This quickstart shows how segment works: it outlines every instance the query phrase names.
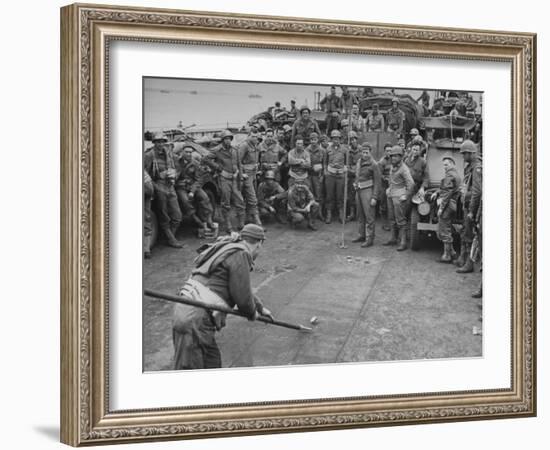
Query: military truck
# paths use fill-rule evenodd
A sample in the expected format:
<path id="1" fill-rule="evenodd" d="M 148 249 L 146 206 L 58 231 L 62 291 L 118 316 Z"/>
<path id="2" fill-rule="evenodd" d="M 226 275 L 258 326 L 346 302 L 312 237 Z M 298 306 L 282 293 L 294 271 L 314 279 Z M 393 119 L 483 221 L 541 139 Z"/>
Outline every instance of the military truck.
<path id="1" fill-rule="evenodd" d="M 462 176 L 464 172 L 463 158 L 460 153 L 460 146 L 467 137 L 469 132 L 475 125 L 475 119 L 449 115 L 437 117 L 424 117 L 422 124 L 426 131 L 428 148 L 425 156 L 430 179 L 429 186 L 423 198 L 413 198 L 410 216 L 410 245 L 412 250 L 419 250 L 423 237 L 435 235 L 438 227 L 437 206 L 436 202 L 431 200 L 431 194 L 437 191 L 445 174 L 442 158 L 446 156 L 451 156 L 455 160 L 457 173 Z M 462 208 L 459 201 L 457 209 L 458 213 L 453 227 L 455 234 L 460 231 L 462 220 Z"/>

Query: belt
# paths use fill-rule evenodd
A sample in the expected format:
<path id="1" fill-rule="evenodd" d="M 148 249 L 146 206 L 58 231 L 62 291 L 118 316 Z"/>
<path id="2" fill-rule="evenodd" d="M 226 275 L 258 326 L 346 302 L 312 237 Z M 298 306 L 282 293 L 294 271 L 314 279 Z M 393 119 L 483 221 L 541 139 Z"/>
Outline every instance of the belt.
<path id="1" fill-rule="evenodd" d="M 357 182 L 357 185 L 359 190 L 368 188 L 373 187 L 374 182 L 373 182 L 372 178 L 371 180 L 361 181 Z"/>
<path id="2" fill-rule="evenodd" d="M 335 175 L 339 175 L 344 173 L 344 169 L 341 169 L 335 168 L 329 165 L 327 168 L 328 173 L 331 174 Z"/>
<path id="3" fill-rule="evenodd" d="M 290 176 L 295 179 L 303 180 L 307 178 L 308 176 L 307 172 L 306 172 L 303 174 L 299 174 L 290 169 L 289 172 L 289 176 Z"/>
<path id="4" fill-rule="evenodd" d="M 258 170 L 257 169 L 257 164 L 243 164 L 242 167 L 244 171 L 249 171 L 249 172 Z"/>
<path id="5" fill-rule="evenodd" d="M 234 173 L 223 170 L 221 172 L 221 176 L 226 179 L 233 179 L 234 175 Z"/>

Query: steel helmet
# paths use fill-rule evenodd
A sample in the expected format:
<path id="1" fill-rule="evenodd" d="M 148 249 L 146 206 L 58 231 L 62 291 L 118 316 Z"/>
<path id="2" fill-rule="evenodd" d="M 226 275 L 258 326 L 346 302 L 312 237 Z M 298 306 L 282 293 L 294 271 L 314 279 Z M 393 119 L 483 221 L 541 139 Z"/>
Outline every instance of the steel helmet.
<path id="1" fill-rule="evenodd" d="M 228 130 L 224 130 L 221 134 L 220 138 L 223 140 L 227 137 L 230 137 L 232 141 L 234 137 L 234 136 L 232 132 Z"/>
<path id="2" fill-rule="evenodd" d="M 310 136 L 310 140 L 311 139 L 317 138 L 318 140 L 319 136 L 318 133 L 314 132 L 311 132 L 309 138 Z"/>
<path id="3" fill-rule="evenodd" d="M 350 131 L 348 134 L 348 135 L 350 139 L 357 138 L 358 138 L 358 136 L 356 132 L 354 131 Z"/>
<path id="4" fill-rule="evenodd" d="M 153 135 L 152 140 L 152 142 L 156 142 L 161 141 L 168 142 L 168 140 L 166 136 L 161 132 L 157 132 Z"/>
<path id="5" fill-rule="evenodd" d="M 274 180 L 275 178 L 275 172 L 273 170 L 269 170 L 265 172 L 264 178 L 267 180 Z"/>
<path id="6" fill-rule="evenodd" d="M 473 141 L 469 140 L 465 140 L 462 144 L 460 148 L 460 153 L 476 153 L 477 151 L 477 147 L 475 143 Z"/>
<path id="7" fill-rule="evenodd" d="M 341 121 L 341 125 L 343 126 L 347 126 L 349 125 L 349 121 L 348 119 L 344 119 Z"/>
<path id="8" fill-rule="evenodd" d="M 341 137 L 341 134 L 339 130 L 332 130 L 330 136 L 331 138 L 336 137 Z"/>
<path id="9" fill-rule="evenodd" d="M 392 99 L 392 103 L 397 102 L 399 105 L 400 101 L 398 97 L 393 97 Z"/>
<path id="10" fill-rule="evenodd" d="M 393 146 L 390 152 L 390 156 L 396 155 L 400 155 L 403 156 L 403 150 L 401 146 L 397 145 Z"/>
<path id="11" fill-rule="evenodd" d="M 305 110 L 307 110 L 310 114 L 311 112 L 310 108 L 306 105 L 302 105 L 300 108 L 300 113 L 301 113 Z"/>
<path id="12" fill-rule="evenodd" d="M 410 134 L 415 136 L 419 135 L 419 132 L 417 128 L 413 128 L 410 130 Z"/>
<path id="13" fill-rule="evenodd" d="M 292 130 L 292 127 L 290 125 L 286 124 L 283 126 L 283 130 L 286 132 L 288 132 Z"/>

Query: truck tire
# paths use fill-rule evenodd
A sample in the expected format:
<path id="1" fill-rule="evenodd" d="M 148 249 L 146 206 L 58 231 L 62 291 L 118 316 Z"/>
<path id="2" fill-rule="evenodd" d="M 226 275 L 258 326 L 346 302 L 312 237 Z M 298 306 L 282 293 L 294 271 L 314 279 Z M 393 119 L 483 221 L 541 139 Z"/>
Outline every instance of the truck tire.
<path id="1" fill-rule="evenodd" d="M 419 215 L 417 208 L 414 206 L 411 211 L 409 223 L 410 225 L 410 236 L 409 234 L 410 242 L 410 246 L 411 250 L 418 250 L 420 247 L 420 243 L 421 235 L 418 229 Z"/>

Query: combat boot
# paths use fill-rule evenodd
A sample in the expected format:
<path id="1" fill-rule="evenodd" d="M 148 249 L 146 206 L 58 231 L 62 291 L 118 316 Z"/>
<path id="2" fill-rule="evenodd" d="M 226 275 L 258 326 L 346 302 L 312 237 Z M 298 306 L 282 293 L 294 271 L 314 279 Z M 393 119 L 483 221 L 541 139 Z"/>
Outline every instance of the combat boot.
<path id="1" fill-rule="evenodd" d="M 397 244 L 397 228 L 393 226 L 392 225 L 390 239 L 382 244 L 385 246 L 392 246 Z"/>
<path id="2" fill-rule="evenodd" d="M 370 236 L 366 238 L 365 243 L 364 241 L 361 245 L 362 248 L 366 248 L 372 246 L 373 246 L 374 240 L 374 236 Z"/>
<path id="3" fill-rule="evenodd" d="M 464 265 L 466 257 L 466 248 L 464 243 L 462 241 L 461 244 L 460 253 L 458 257 L 458 258 L 453 260 L 453 264 L 459 267 L 461 267 Z"/>
<path id="4" fill-rule="evenodd" d="M 309 229 L 313 231 L 317 231 L 317 226 L 316 228 L 314 219 L 310 216 L 308 220 L 308 225 L 307 225 Z"/>
<path id="5" fill-rule="evenodd" d="M 168 228 L 165 230 L 166 239 L 167 237 L 167 242 L 168 246 L 175 248 L 181 248 L 185 245 L 184 244 L 177 240 L 172 230 Z"/>
<path id="6" fill-rule="evenodd" d="M 474 271 L 474 265 L 472 260 L 468 257 L 464 265 L 455 271 L 458 273 L 470 273 Z"/>
<path id="7" fill-rule="evenodd" d="M 443 243 L 444 247 L 444 251 L 443 254 L 437 261 L 441 263 L 451 263 L 452 259 L 451 254 L 451 248 L 452 244 L 450 243 L 445 242 Z"/>
<path id="8" fill-rule="evenodd" d="M 457 273 L 469 273 L 473 272 L 474 269 L 473 262 L 470 257 L 470 254 L 471 244 L 467 243 L 469 244 L 465 244 L 465 261 L 463 265 L 456 270 Z"/>
<path id="9" fill-rule="evenodd" d="M 350 209 L 350 213 L 347 218 L 348 221 L 355 221 L 356 219 L 356 208 L 353 206 L 351 206 Z"/>
<path id="10" fill-rule="evenodd" d="M 208 213 L 206 219 L 206 224 L 209 229 L 214 229 L 214 224 L 213 220 L 212 213 Z"/>
<path id="11" fill-rule="evenodd" d="M 403 251 L 407 249 L 407 240 L 406 231 L 405 227 L 400 227 L 399 230 L 399 244 L 396 250 L 399 251 Z"/>
<path id="12" fill-rule="evenodd" d="M 332 221 L 332 211 L 330 210 L 328 210 L 326 214 L 325 222 L 326 224 L 330 224 Z"/>
<path id="13" fill-rule="evenodd" d="M 150 236 L 144 236 L 144 258 L 147 259 L 151 258 L 151 256 L 150 241 L 151 241 Z"/>
<path id="14" fill-rule="evenodd" d="M 351 240 L 353 241 L 350 242 L 354 243 L 361 242 L 365 242 L 365 236 L 359 235 L 355 238 Z"/>

